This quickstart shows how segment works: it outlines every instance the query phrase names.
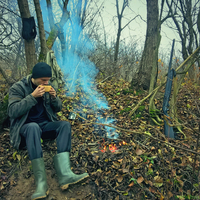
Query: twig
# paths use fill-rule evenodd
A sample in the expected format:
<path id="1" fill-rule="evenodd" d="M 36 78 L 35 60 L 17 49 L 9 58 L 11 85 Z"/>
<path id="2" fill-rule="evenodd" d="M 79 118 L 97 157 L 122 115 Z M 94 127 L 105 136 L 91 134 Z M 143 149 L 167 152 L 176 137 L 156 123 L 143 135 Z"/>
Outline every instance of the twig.
<path id="1" fill-rule="evenodd" d="M 103 80 L 96 85 L 98 85 L 102 83 L 109 78 L 114 76 L 119 73 L 121 72 L 118 72 L 114 74 L 107 77 Z"/>
<path id="2" fill-rule="evenodd" d="M 133 114 L 144 101 L 150 97 L 153 93 L 158 91 L 165 83 L 166 82 L 162 83 L 150 93 L 143 99 L 139 101 L 139 102 L 131 111 L 129 115 L 130 118 Z M 134 103 L 133 105 L 130 107 L 133 107 Z"/>
<path id="3" fill-rule="evenodd" d="M 121 73 L 119 72 L 116 73 L 107 77 L 103 80 L 96 85 L 98 85 L 102 83 L 109 78 L 115 76 L 115 75 Z M 124 72 L 130 71 L 131 70 L 128 70 Z"/>
<path id="4" fill-rule="evenodd" d="M 177 71 L 187 63 L 190 58 L 196 54 L 197 54 L 200 49 L 200 45 L 186 60 L 174 71 Z"/>
<path id="5" fill-rule="evenodd" d="M 139 186 L 147 192 L 148 192 L 148 193 L 151 197 L 155 198 L 155 196 L 151 193 L 149 189 L 145 187 L 138 183 Z M 131 175 L 130 171 L 128 174 L 133 178 L 136 179 Z"/>
<path id="6" fill-rule="evenodd" d="M 107 182 L 108 185 L 111 189 L 113 191 L 120 195 L 122 198 L 123 199 L 124 199 L 123 195 L 112 187 L 109 182 L 108 184 Z"/>
<path id="7" fill-rule="evenodd" d="M 144 147 L 149 150 L 150 148 L 147 147 L 147 146 L 136 140 L 135 140 L 138 144 Z"/>
<path id="8" fill-rule="evenodd" d="M 167 125 L 171 127 L 178 126 L 184 126 L 189 123 L 185 123 L 181 124 L 180 123 L 176 124 L 173 123 L 171 118 L 165 115 L 163 116 L 165 121 L 166 121 Z M 177 122 L 174 120 L 173 120 L 173 121 Z M 171 123 L 169 123 L 170 120 Z"/>

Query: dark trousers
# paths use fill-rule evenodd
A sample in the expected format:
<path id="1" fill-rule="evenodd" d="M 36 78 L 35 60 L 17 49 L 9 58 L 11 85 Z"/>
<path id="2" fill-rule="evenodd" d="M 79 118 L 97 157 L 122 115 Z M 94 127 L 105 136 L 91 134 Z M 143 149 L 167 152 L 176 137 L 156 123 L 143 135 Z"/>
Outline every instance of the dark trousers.
<path id="1" fill-rule="evenodd" d="M 70 152 L 71 146 L 71 126 L 69 122 L 65 121 L 61 121 L 51 122 L 46 121 L 38 124 L 34 122 L 24 124 L 20 130 L 20 133 L 22 137 L 22 144 L 24 138 L 28 152 L 30 160 L 31 160 L 43 157 L 43 154 L 41 144 L 41 137 L 43 140 L 48 139 L 56 139 L 57 147 L 57 153 L 66 152 Z M 20 145 L 23 146 L 23 144 Z"/>

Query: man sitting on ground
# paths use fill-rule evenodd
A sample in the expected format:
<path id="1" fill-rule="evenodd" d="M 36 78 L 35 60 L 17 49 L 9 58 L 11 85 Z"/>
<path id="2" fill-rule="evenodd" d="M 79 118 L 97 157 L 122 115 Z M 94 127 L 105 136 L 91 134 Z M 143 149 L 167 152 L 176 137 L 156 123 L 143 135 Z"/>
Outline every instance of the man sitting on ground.
<path id="1" fill-rule="evenodd" d="M 33 66 L 32 74 L 24 78 L 12 86 L 9 91 L 9 98 L 8 113 L 11 122 L 10 131 L 10 140 L 13 147 L 20 150 L 26 146 L 28 151 L 29 157 L 31 161 L 36 185 L 36 190 L 30 199 L 34 200 L 44 198 L 48 195 L 48 188 L 46 175 L 41 144 L 41 139 L 56 139 L 57 149 L 57 153 L 53 158 L 55 169 L 57 173 L 60 186 L 63 191 L 68 188 L 69 184 L 74 184 L 89 176 L 87 173 L 77 175 L 72 172 L 70 166 L 69 154 L 71 147 L 71 126 L 69 122 L 65 121 L 58 121 L 55 113 L 60 111 L 62 107 L 62 102 L 56 94 L 55 90 L 51 85 L 49 91 L 45 93 L 45 86 L 48 85 L 52 75 L 51 68 L 48 64 L 41 62 Z"/>

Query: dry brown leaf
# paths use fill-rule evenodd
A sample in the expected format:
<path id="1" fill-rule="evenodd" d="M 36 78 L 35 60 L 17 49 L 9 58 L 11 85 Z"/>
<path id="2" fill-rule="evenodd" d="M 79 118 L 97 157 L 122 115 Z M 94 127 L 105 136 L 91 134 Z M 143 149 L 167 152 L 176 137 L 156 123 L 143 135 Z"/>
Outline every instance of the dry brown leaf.
<path id="1" fill-rule="evenodd" d="M 131 187 L 135 184 L 134 183 L 133 181 L 127 186 Z"/>
<path id="2" fill-rule="evenodd" d="M 129 169 L 124 168 L 123 171 L 123 173 L 128 173 L 129 171 Z"/>
<path id="3" fill-rule="evenodd" d="M 131 144 L 134 148 L 136 145 L 133 141 Z"/>
<path id="4" fill-rule="evenodd" d="M 113 161 L 113 165 L 118 168 L 120 167 L 120 163 L 116 161 Z"/>
<path id="5" fill-rule="evenodd" d="M 107 175 L 112 172 L 110 171 L 109 171 L 105 173 Z"/>
<path id="6" fill-rule="evenodd" d="M 115 199 L 115 200 L 119 200 L 119 194 Z"/>
<path id="7" fill-rule="evenodd" d="M 176 170 L 174 169 L 172 169 L 172 173 L 171 173 L 173 177 L 176 176 Z"/>
<path id="8" fill-rule="evenodd" d="M 154 188 L 150 187 L 149 186 L 149 190 L 151 193 L 155 193 L 156 191 Z"/>
<path id="9" fill-rule="evenodd" d="M 177 179 L 179 183 L 182 187 L 184 186 L 184 182 L 180 179 L 181 178 L 177 176 Z"/>
<path id="10" fill-rule="evenodd" d="M 144 179 L 141 175 L 137 180 L 138 185 L 139 184 L 143 182 L 144 180 Z"/>
<path id="11" fill-rule="evenodd" d="M 117 180 L 119 183 L 122 182 L 123 178 L 123 176 L 119 176 L 117 179 Z"/>
<path id="12" fill-rule="evenodd" d="M 142 155 L 143 153 L 143 151 L 139 149 L 137 149 L 136 152 L 137 155 Z"/>
<path id="13" fill-rule="evenodd" d="M 155 150 L 155 147 L 152 147 L 151 150 Z"/>
<path id="14" fill-rule="evenodd" d="M 162 195 L 161 194 L 160 200 L 164 200 L 164 196 Z"/>
<path id="15" fill-rule="evenodd" d="M 98 187 L 99 185 L 98 178 L 97 180 L 96 178 L 95 182 Z"/>
<path id="16" fill-rule="evenodd" d="M 173 196 L 172 192 L 168 191 L 168 196 L 169 198 L 173 197 Z"/>
<path id="17" fill-rule="evenodd" d="M 97 162 L 99 157 L 100 156 L 94 156 L 96 157 L 92 159 L 96 162 Z"/>
<path id="18" fill-rule="evenodd" d="M 150 163 L 148 167 L 148 169 L 151 169 L 152 165 L 152 163 Z"/>
<path id="19" fill-rule="evenodd" d="M 163 179 L 159 176 L 155 176 L 154 178 L 155 182 L 159 183 L 163 183 Z"/>
<path id="20" fill-rule="evenodd" d="M 148 181 L 148 184 L 151 186 L 153 186 L 153 183 L 150 181 Z"/>

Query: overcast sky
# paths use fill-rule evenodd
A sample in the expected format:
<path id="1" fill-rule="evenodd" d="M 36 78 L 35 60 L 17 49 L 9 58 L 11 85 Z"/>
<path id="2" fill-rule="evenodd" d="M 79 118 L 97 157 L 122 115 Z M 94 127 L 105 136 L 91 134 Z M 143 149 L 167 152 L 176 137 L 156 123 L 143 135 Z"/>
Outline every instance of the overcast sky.
<path id="1" fill-rule="evenodd" d="M 128 8 L 124 11 L 124 15 L 125 17 L 122 21 L 122 26 L 123 26 L 130 20 L 139 14 L 140 16 L 141 14 L 142 19 L 139 17 L 130 23 L 129 27 L 127 27 L 123 30 L 121 38 L 126 38 L 126 41 L 137 41 L 139 45 L 140 43 L 142 49 L 144 46 L 145 39 L 146 33 L 146 17 L 147 15 L 146 0 L 131 0 L 130 5 L 130 9 Z M 104 15 L 104 21 L 106 29 L 110 34 L 111 37 L 116 37 L 117 26 L 116 21 L 117 23 L 117 19 L 114 20 L 113 16 L 116 16 L 116 11 L 115 0 L 107 0 L 106 2 L 105 0 Z M 161 41 L 160 50 L 164 50 L 168 49 L 171 50 L 172 40 L 176 38 L 177 42 L 175 44 L 175 48 L 180 48 L 179 43 L 178 45 L 178 39 L 179 39 L 172 30 L 168 28 L 163 24 L 161 28 L 161 34 L 162 38 Z M 122 0 L 119 0 L 119 5 L 121 10 L 122 3 Z"/>

